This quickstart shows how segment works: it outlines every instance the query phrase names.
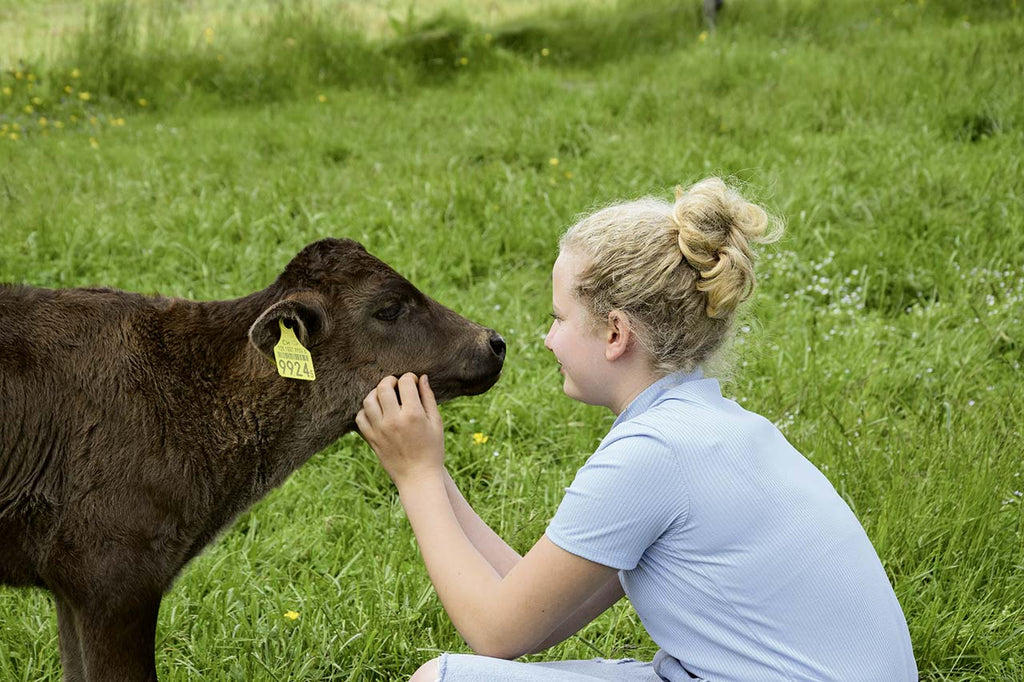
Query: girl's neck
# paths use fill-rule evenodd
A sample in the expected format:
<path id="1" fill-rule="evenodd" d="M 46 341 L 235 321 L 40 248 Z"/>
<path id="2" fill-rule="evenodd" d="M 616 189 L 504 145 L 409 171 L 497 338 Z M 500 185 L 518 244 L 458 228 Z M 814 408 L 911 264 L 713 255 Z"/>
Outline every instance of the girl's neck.
<path id="1" fill-rule="evenodd" d="M 609 402 L 606 406 L 618 417 L 637 396 L 661 378 L 645 363 L 637 362 L 619 368 L 619 378 L 612 389 Z"/>

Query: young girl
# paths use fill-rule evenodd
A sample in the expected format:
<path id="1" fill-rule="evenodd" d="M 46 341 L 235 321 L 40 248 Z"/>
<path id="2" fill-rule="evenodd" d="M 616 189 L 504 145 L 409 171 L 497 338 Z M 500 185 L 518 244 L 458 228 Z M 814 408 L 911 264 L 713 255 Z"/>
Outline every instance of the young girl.
<path id="1" fill-rule="evenodd" d="M 789 444 L 771 422 L 722 397 L 717 380 L 703 377 L 701 368 L 728 336 L 737 306 L 752 294 L 754 277 L 751 243 L 772 239 L 768 215 L 714 177 L 677 193 L 675 205 L 649 198 L 606 208 L 580 221 L 563 236 L 552 273 L 554 321 L 544 343 L 559 363 L 568 397 L 612 410 L 618 416 L 608 434 L 575 477 L 546 532 L 523 558 L 500 539 L 469 506 L 445 470 L 442 423 L 427 376 L 388 377 L 366 398 L 356 423 L 396 485 L 420 547 L 429 576 L 452 622 L 477 655 L 444 655 L 423 665 L 411 679 L 417 682 L 476 680 L 672 680 L 917 680 L 917 673 L 905 619 L 881 564 L 861 525 L 827 479 Z M 595 660 L 529 664 L 507 660 L 545 649 L 569 637 L 626 594 L 660 650 L 653 662 Z"/>

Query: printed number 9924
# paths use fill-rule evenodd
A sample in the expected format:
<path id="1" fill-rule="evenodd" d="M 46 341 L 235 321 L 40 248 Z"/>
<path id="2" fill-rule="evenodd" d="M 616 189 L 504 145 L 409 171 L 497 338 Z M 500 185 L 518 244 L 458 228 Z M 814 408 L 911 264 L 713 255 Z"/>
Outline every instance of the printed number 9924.
<path id="1" fill-rule="evenodd" d="M 290 376 L 313 377 L 314 375 L 308 362 L 302 362 L 290 360 L 280 359 L 278 363 L 280 374 Z"/>

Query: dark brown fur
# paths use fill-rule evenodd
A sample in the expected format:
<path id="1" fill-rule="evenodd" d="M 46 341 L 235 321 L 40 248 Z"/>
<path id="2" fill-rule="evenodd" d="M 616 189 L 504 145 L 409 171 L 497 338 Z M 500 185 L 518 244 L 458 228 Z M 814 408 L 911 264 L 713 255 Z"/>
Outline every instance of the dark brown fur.
<path id="1" fill-rule="evenodd" d="M 203 302 L 145 296 L 106 289 L 49 290 L 23 286 L 0 287 L 0 584 L 46 587 L 56 598 L 64 680 L 155 680 L 154 635 L 160 599 L 181 569 L 233 519 L 321 449 L 352 429 L 362 399 L 384 376 L 427 372 L 440 400 L 486 391 L 498 378 L 505 353 L 501 337 L 437 304 L 355 242 L 329 239 L 311 244 L 295 257 L 270 287 L 239 300 Z M 312 354 L 317 378 L 314 382 L 280 378 L 271 360 L 282 317 Z"/>

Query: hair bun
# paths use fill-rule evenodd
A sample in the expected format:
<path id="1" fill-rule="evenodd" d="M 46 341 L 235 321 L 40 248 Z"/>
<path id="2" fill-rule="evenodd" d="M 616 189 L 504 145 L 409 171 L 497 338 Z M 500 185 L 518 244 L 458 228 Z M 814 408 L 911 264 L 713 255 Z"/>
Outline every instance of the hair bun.
<path id="1" fill-rule="evenodd" d="M 781 225 L 759 206 L 749 202 L 719 178 L 713 177 L 702 180 L 685 190 L 680 186 L 676 188 L 676 201 L 672 212 L 673 221 L 678 229 L 678 245 L 682 256 L 699 274 L 697 289 L 707 294 L 707 314 L 713 318 L 725 318 L 733 313 L 739 304 L 751 296 L 755 288 L 754 259 L 750 243 L 764 243 L 777 240 L 781 234 Z"/>

